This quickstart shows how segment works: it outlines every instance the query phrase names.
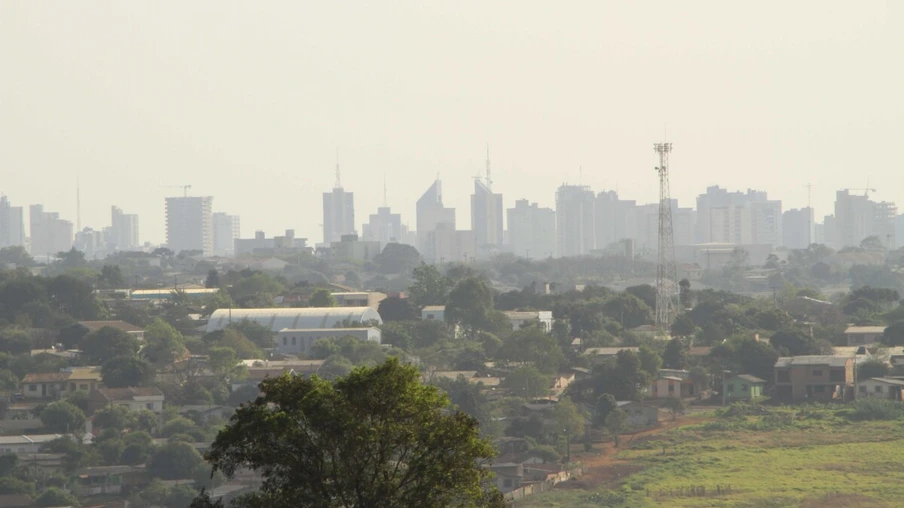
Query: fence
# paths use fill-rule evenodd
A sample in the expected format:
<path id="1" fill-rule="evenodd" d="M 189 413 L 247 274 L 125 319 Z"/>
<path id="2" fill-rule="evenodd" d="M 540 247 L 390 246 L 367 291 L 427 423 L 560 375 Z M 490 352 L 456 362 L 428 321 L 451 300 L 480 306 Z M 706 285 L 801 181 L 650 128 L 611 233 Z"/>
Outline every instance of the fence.
<path id="1" fill-rule="evenodd" d="M 557 484 L 568 480 L 572 478 L 580 478 L 583 473 L 583 469 L 579 467 L 569 470 L 560 472 L 553 475 L 543 482 L 535 483 L 514 490 L 505 494 L 506 499 L 513 501 L 521 499 L 527 496 L 545 492 L 551 489 Z"/>

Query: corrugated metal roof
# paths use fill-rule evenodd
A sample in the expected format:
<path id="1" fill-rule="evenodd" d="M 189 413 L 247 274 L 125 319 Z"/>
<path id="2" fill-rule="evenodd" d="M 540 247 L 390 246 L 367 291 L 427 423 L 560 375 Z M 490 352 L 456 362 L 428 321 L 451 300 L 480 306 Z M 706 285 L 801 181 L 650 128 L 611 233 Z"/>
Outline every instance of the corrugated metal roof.
<path id="1" fill-rule="evenodd" d="M 275 332 L 285 329 L 316 329 L 333 328 L 345 321 L 357 322 L 376 321 L 382 325 L 382 320 L 378 312 L 370 307 L 327 307 L 323 308 L 271 308 L 249 309 L 219 309 L 210 316 L 206 329 L 207 333 L 223 329 L 231 322 L 239 322 L 246 319 L 255 322 L 268 328 Z"/>

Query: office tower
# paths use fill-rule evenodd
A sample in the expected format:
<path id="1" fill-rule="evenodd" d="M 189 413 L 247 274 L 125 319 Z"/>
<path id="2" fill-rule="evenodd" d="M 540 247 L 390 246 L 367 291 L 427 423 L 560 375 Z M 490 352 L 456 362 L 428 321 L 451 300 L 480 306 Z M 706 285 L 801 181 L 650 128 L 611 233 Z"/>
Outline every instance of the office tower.
<path id="1" fill-rule="evenodd" d="M 433 248 L 435 244 L 430 237 L 431 233 L 441 224 L 451 225 L 451 229 L 455 230 L 456 219 L 454 208 L 448 208 L 443 205 L 441 180 L 437 179 L 418 200 L 416 204 L 416 226 L 418 249 L 425 260 L 436 262 L 439 258 Z"/>
<path id="2" fill-rule="evenodd" d="M 13 207 L 6 196 L 0 196 L 0 248 L 15 246 L 25 246 L 25 241 L 24 219 L 22 207 Z"/>
<path id="3" fill-rule="evenodd" d="M 138 214 L 125 214 L 118 206 L 111 206 L 111 227 L 109 233 L 109 241 L 111 250 L 119 250 L 121 251 L 137 249 L 140 245 L 139 236 Z"/>
<path id="4" fill-rule="evenodd" d="M 707 187 L 707 192 L 697 197 L 696 242 L 703 243 L 766 244 L 777 246 L 782 243 L 781 201 L 768 199 L 766 192 L 748 189 L 746 193 L 742 192 L 730 192 L 717 186 Z"/>
<path id="5" fill-rule="evenodd" d="M 338 161 L 338 150 L 337 152 L 337 162 L 335 170 L 335 184 L 331 192 L 323 193 L 323 243 L 327 245 L 340 241 L 343 235 L 355 234 L 354 215 L 354 193 L 344 191 L 341 181 L 341 173 Z"/>
<path id="6" fill-rule="evenodd" d="M 213 232 L 212 205 L 213 197 L 185 197 L 172 197 L 166 198 L 166 229 L 167 247 L 176 254 L 183 251 L 199 251 L 205 256 L 213 255 Z"/>
<path id="7" fill-rule="evenodd" d="M 407 228 L 401 224 L 401 214 L 392 213 L 388 206 L 378 207 L 376 214 L 369 214 L 369 222 L 363 225 L 362 230 L 362 240 L 367 241 L 375 241 L 380 242 L 381 250 L 387 243 L 405 243 L 407 240 Z"/>
<path id="8" fill-rule="evenodd" d="M 834 215 L 828 215 L 824 217 L 822 231 L 817 242 L 818 243 L 824 244 L 834 249 L 838 249 L 838 239 L 837 222 Z"/>
<path id="9" fill-rule="evenodd" d="M 45 212 L 43 205 L 31 205 L 29 209 L 30 215 L 31 254 L 35 257 L 47 256 L 48 260 L 60 252 L 69 251 L 73 245 L 73 226 L 71 222 L 59 218 L 59 214 L 55 212 Z"/>
<path id="10" fill-rule="evenodd" d="M 696 225 L 696 210 L 688 207 L 682 208 L 677 206 L 677 200 L 674 200 L 673 217 L 674 239 L 675 245 L 694 245 L 694 229 Z"/>
<path id="11" fill-rule="evenodd" d="M 105 257 L 104 236 L 101 231 L 97 231 L 89 227 L 87 227 L 76 233 L 73 247 L 77 250 L 82 252 L 87 260 L 97 259 Z"/>
<path id="12" fill-rule="evenodd" d="M 897 242 L 904 242 L 904 214 L 901 214 L 896 218 L 895 223 L 896 247 L 899 243 Z"/>
<path id="13" fill-rule="evenodd" d="M 641 255 L 654 256 L 658 252 L 659 234 L 659 225 L 660 205 L 656 203 L 640 205 L 635 207 L 636 225 L 635 248 L 636 252 Z"/>
<path id="14" fill-rule="evenodd" d="M 867 195 L 853 195 L 846 189 L 836 192 L 835 213 L 835 233 L 836 247 L 841 248 L 851 246 L 859 246 L 862 240 L 871 236 L 876 236 L 888 248 L 893 248 L 897 244 L 894 223 L 897 212 L 896 204 L 889 202 L 872 202 Z"/>
<path id="15" fill-rule="evenodd" d="M 596 196 L 588 186 L 562 185 L 558 189 L 556 195 L 556 212 L 557 254 L 561 257 L 577 256 L 589 254 L 595 247 L 595 225 L 594 208 Z"/>
<path id="16" fill-rule="evenodd" d="M 815 229 L 816 225 L 813 208 L 808 207 L 800 209 L 793 209 L 786 211 L 782 214 L 783 238 L 783 246 L 789 249 L 805 249 L 812 243 L 817 243 Z"/>
<path id="17" fill-rule="evenodd" d="M 474 186 L 474 193 L 471 197 L 471 227 L 475 240 L 475 251 L 478 259 L 487 259 L 500 251 L 503 241 L 503 206 L 502 195 L 491 191 L 489 178 L 485 183 L 479 179 L 475 179 Z"/>
<path id="18" fill-rule="evenodd" d="M 214 256 L 231 257 L 235 254 L 235 240 L 240 238 L 240 217 L 236 215 L 230 215 L 226 213 L 218 212 L 213 214 L 213 246 Z"/>
<path id="19" fill-rule="evenodd" d="M 542 208 L 536 203 L 530 203 L 525 199 L 515 201 L 515 207 L 507 210 L 507 217 L 509 241 L 513 253 L 517 256 L 529 259 L 542 259 L 556 256 L 556 216 L 555 211 L 549 208 Z"/>
<path id="20" fill-rule="evenodd" d="M 426 235 L 428 245 L 427 250 L 435 257 L 431 259 L 437 263 L 460 262 L 467 263 L 475 260 L 475 240 L 472 230 L 456 230 L 453 224 L 447 222 L 437 223 L 435 228 Z"/>

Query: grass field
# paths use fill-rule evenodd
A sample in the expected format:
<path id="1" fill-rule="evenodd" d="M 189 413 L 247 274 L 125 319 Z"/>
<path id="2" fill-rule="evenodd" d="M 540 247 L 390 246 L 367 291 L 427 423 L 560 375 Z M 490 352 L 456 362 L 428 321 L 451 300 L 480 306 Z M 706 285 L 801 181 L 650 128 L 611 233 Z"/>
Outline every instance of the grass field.
<path id="1" fill-rule="evenodd" d="M 727 507 L 750 508 L 797 507 L 811 508 L 854 507 L 875 508 L 904 506 L 904 421 L 851 421 L 850 410 L 839 406 L 772 408 L 747 414 L 732 414 L 717 416 L 703 423 L 685 426 L 637 439 L 607 457 L 601 468 L 621 471 L 620 476 L 602 475 L 597 485 L 587 485 L 588 481 L 566 483 L 546 493 L 517 501 L 517 507 Z"/>

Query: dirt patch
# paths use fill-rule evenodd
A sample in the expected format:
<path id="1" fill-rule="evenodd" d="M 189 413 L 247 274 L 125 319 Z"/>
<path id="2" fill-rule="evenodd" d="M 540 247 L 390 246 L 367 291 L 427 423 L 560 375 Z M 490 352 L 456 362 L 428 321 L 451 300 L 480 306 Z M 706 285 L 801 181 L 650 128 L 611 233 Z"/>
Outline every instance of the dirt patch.
<path id="1" fill-rule="evenodd" d="M 891 508 L 892 505 L 884 501 L 858 494 L 834 493 L 819 497 L 806 500 L 800 505 L 800 508 Z"/>

